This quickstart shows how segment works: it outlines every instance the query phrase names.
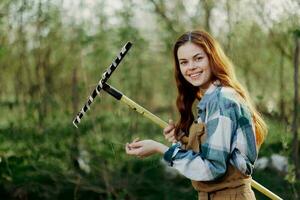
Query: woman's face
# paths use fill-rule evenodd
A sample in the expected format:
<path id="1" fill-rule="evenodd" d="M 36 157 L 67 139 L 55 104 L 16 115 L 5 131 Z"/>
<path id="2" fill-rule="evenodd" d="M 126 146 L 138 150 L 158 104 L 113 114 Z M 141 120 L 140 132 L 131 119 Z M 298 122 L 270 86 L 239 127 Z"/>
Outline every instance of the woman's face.
<path id="1" fill-rule="evenodd" d="M 207 89 L 212 81 L 211 80 L 212 74 L 211 69 L 209 63 L 208 57 L 205 51 L 200 47 L 190 42 L 188 42 L 183 45 L 179 47 L 177 53 L 180 70 L 183 76 L 188 82 L 194 86 L 200 87 L 200 89 Z"/>

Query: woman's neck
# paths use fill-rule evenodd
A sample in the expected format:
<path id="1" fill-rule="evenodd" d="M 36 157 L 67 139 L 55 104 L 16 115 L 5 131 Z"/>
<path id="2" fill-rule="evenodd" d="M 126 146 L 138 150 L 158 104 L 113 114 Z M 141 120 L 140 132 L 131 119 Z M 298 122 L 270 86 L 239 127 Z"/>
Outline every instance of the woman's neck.
<path id="1" fill-rule="evenodd" d="M 204 86 L 200 86 L 198 91 L 197 94 L 198 99 L 199 98 L 203 97 L 206 91 L 211 87 L 212 87 L 213 83 L 211 80 L 209 83 L 208 83 Z"/>

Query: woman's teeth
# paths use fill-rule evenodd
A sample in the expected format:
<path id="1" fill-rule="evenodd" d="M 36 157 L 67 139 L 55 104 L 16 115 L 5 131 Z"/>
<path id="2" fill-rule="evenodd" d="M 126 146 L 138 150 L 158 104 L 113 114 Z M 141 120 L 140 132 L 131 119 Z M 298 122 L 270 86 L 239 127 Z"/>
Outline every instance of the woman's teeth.
<path id="1" fill-rule="evenodd" d="M 191 74 L 190 77 L 192 78 L 200 76 L 200 74 L 203 72 L 198 72 L 200 73 Z"/>

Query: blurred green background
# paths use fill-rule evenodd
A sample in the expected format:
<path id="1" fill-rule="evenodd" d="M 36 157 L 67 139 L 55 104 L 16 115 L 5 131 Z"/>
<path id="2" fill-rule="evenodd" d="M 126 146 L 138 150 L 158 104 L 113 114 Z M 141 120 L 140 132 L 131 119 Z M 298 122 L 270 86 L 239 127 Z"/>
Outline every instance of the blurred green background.
<path id="1" fill-rule="evenodd" d="M 126 199 L 130 200 L 141 199 L 150 200 L 197 199 L 197 194 L 193 189 L 189 180 L 167 169 L 158 156 L 141 160 L 125 155 L 124 144 L 135 137 L 155 139 L 165 143 L 161 129 L 114 99 L 105 93 L 98 96 L 76 130 L 72 124 L 72 120 L 83 105 L 101 77 L 102 73 L 110 64 L 123 45 L 128 41 L 133 42 L 133 47 L 110 79 L 109 83 L 140 104 L 165 120 L 171 119 L 178 120 L 175 104 L 176 88 L 173 74 L 172 45 L 178 36 L 186 31 L 201 28 L 210 32 L 220 43 L 235 65 L 238 78 L 249 91 L 254 102 L 267 121 L 270 130 L 267 138 L 261 149 L 259 157 L 269 157 L 275 153 L 288 158 L 287 171 L 281 172 L 271 167 L 261 170 L 255 170 L 253 177 L 260 183 L 285 199 L 299 199 L 300 183 L 298 168 L 299 142 L 299 94 L 297 97 L 299 73 L 296 68 L 299 64 L 300 26 L 300 2 L 296 0 L 239 0 L 189 0 L 185 1 L 139 0 L 0 0 L 0 190 L 0 199 Z M 257 191 L 256 199 L 267 199 Z"/>

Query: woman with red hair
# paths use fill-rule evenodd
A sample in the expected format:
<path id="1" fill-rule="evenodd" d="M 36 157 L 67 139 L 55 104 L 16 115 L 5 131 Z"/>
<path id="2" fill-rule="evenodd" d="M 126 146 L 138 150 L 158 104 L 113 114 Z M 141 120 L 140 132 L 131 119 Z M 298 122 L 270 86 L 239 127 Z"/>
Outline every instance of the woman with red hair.
<path id="1" fill-rule="evenodd" d="M 142 157 L 146 157 L 156 153 L 162 154 L 166 162 L 192 181 L 193 187 L 198 191 L 199 199 L 256 199 L 251 188 L 251 176 L 259 148 L 267 133 L 267 127 L 260 115 L 253 105 L 246 91 L 236 79 L 232 63 L 224 53 L 217 41 L 205 31 L 193 31 L 184 33 L 175 43 L 173 51 L 175 66 L 175 76 L 178 89 L 177 108 L 180 114 L 180 118 L 176 125 L 171 120 L 164 130 L 165 139 L 174 144 L 170 147 L 153 140 L 135 140 L 126 146 L 127 154 Z M 200 100 L 197 106 L 197 117 L 195 118 L 191 108 L 196 100 Z"/>

